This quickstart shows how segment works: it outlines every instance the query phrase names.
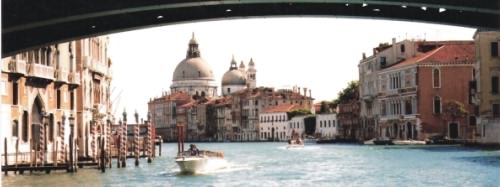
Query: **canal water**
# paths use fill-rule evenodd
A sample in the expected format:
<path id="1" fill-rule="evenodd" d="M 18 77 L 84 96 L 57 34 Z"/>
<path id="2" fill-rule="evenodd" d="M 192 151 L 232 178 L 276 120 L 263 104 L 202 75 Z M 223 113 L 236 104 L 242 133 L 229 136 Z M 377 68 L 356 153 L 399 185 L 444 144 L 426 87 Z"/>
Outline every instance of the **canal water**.
<path id="1" fill-rule="evenodd" d="M 13 186 L 17 187 L 28 186 L 62 186 L 66 187 L 89 186 L 129 186 L 133 187 L 146 186 L 262 186 L 500 186 L 500 151 L 487 151 L 457 146 L 371 146 L 328 144 L 306 144 L 305 149 L 287 150 L 284 143 L 199 143 L 198 148 L 204 149 L 224 151 L 226 159 L 229 163 L 228 168 L 197 175 L 179 175 L 179 170 L 174 160 L 176 149 L 176 144 L 164 144 L 162 156 L 157 158 L 149 165 L 144 158 L 136 168 L 132 159 L 128 160 L 127 167 L 118 169 L 114 160 L 112 169 L 107 169 L 104 174 L 97 170 L 91 169 L 81 169 L 75 174 L 70 174 L 63 172 L 54 172 L 48 175 L 44 173 L 3 176 L 3 186 Z"/>

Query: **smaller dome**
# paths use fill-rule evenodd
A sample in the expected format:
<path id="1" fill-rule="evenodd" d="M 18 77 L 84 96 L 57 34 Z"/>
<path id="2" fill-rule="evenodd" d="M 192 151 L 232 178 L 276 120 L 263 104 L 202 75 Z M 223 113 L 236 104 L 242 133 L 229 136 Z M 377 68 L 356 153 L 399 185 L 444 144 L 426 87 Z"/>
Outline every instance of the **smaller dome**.
<path id="1" fill-rule="evenodd" d="M 246 85 L 246 79 L 242 72 L 238 70 L 228 70 L 223 76 L 222 81 L 222 85 Z"/>

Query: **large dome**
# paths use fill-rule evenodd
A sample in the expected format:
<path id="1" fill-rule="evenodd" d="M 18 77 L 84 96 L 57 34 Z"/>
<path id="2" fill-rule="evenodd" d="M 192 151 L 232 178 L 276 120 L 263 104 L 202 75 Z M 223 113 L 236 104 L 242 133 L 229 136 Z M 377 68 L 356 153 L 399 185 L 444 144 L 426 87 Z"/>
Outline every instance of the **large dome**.
<path id="1" fill-rule="evenodd" d="M 242 72 L 238 70 L 234 69 L 226 72 L 223 76 L 222 81 L 222 85 L 246 85 L 246 79 Z"/>
<path id="2" fill-rule="evenodd" d="M 201 79 L 208 80 L 214 80 L 214 78 L 212 70 L 210 66 L 205 60 L 200 57 L 196 57 L 194 58 L 187 58 L 180 62 L 177 66 L 174 72 L 173 77 L 173 81 L 184 80 L 197 80 Z"/>

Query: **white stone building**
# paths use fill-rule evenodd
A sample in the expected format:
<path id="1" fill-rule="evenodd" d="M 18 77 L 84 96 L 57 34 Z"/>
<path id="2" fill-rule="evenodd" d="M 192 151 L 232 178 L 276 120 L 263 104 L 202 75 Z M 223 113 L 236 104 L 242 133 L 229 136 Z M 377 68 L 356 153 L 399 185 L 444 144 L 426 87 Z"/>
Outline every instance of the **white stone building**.
<path id="1" fill-rule="evenodd" d="M 292 135 L 293 132 L 297 133 L 302 137 L 304 137 L 305 133 L 305 124 L 304 120 L 306 116 L 293 116 L 288 122 L 288 127 L 286 133 L 287 140 L 288 139 L 290 139 Z"/>
<path id="2" fill-rule="evenodd" d="M 287 125 L 289 121 L 287 113 L 288 112 L 294 109 L 297 109 L 297 105 L 291 104 L 281 104 L 283 105 L 272 106 L 265 109 L 259 115 L 259 132 L 260 136 L 259 140 L 264 141 L 284 141 L 288 140 L 290 136 L 287 136 L 289 128 Z"/>
<path id="3" fill-rule="evenodd" d="M 335 139 L 338 133 L 337 128 L 338 130 L 338 123 L 337 119 L 336 114 L 332 113 L 327 113 L 329 114 L 317 114 L 316 117 L 316 127 L 315 134 L 319 137 L 317 138 L 329 140 L 330 139 Z"/>

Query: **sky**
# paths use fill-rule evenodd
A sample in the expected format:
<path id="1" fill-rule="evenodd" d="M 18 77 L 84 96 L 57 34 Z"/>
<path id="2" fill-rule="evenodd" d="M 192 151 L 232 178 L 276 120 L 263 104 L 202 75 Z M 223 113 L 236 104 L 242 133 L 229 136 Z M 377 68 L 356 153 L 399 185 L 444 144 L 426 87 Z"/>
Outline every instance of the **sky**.
<path id="1" fill-rule="evenodd" d="M 305 87 L 311 89 L 316 102 L 333 100 L 349 81 L 358 80 L 359 74 L 357 66 L 364 52 L 371 57 L 373 48 L 384 42 L 390 42 L 394 37 L 398 42 L 405 39 L 448 40 L 471 40 L 475 29 L 462 27 L 412 22 L 369 19 L 293 17 L 295 18 L 262 18 L 193 22 L 118 33 L 109 35 L 109 55 L 112 60 L 113 78 L 111 85 L 112 90 L 113 114 L 118 117 L 125 108 L 128 113 L 138 111 L 139 115 L 145 118 L 147 111 L 147 104 L 150 98 L 159 97 L 163 91 L 170 91 L 173 73 L 178 63 L 185 58 L 189 40 L 194 31 L 201 53 L 201 57 L 209 63 L 213 71 L 220 95 L 220 82 L 224 73 L 228 70 L 233 54 L 238 64 L 243 60 L 246 66 L 252 57 L 257 70 L 257 86 L 265 86 L 278 88 Z"/>

